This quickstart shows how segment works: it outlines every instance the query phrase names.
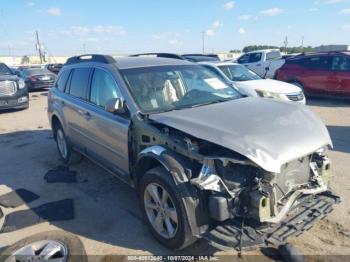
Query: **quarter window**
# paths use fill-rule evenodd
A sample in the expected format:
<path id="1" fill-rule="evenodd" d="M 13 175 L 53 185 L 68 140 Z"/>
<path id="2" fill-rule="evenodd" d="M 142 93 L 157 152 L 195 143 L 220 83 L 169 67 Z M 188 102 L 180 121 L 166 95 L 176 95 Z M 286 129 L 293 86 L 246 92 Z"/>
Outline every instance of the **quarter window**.
<path id="1" fill-rule="evenodd" d="M 121 96 L 119 96 L 117 90 L 117 86 L 114 79 L 113 78 L 110 74 L 104 71 L 99 69 L 95 69 L 92 80 L 91 86 L 91 90 L 90 101 L 100 107 L 105 108 L 107 101 L 113 98 L 117 98 Z"/>
<path id="2" fill-rule="evenodd" d="M 89 68 L 76 68 L 78 69 L 74 69 L 71 80 L 69 93 L 73 96 L 78 98 L 85 99 L 86 99 L 86 92 L 89 81 L 89 78 L 91 69 Z"/>
<path id="3" fill-rule="evenodd" d="M 333 58 L 332 65 L 332 70 L 337 71 L 350 71 L 350 58 L 343 56 L 337 56 Z"/>
<path id="4" fill-rule="evenodd" d="M 70 71 L 71 70 L 66 70 L 62 72 L 57 82 L 56 86 L 59 91 L 64 92 L 67 81 L 69 77 Z"/>

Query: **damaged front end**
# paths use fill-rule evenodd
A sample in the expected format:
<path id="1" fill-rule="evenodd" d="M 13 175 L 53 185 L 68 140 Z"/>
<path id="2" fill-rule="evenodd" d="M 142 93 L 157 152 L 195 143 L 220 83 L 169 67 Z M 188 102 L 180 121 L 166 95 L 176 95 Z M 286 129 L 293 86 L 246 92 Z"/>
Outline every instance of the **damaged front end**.
<path id="1" fill-rule="evenodd" d="M 191 183 L 201 190 L 208 192 L 208 202 L 209 216 L 214 222 L 212 228 L 202 236 L 221 249 L 226 247 L 245 248 L 268 243 L 277 244 L 283 242 L 291 235 L 298 235 L 311 228 L 314 222 L 326 216 L 332 209 L 333 204 L 338 203 L 340 198 L 331 193 L 328 186 L 331 178 L 331 162 L 325 154 L 325 150 L 323 149 L 307 156 L 301 157 L 283 165 L 280 173 L 268 172 L 249 160 L 237 160 L 232 158 L 210 157 L 205 158 L 199 175 L 191 179 Z"/>

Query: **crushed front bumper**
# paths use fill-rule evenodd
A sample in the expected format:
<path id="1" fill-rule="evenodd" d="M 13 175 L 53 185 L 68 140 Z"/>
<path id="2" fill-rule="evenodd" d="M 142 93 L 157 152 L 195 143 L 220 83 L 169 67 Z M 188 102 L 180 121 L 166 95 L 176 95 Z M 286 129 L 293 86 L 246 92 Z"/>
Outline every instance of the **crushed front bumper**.
<path id="1" fill-rule="evenodd" d="M 327 216 L 333 209 L 333 205 L 340 203 L 340 198 L 329 191 L 320 194 L 305 196 L 297 200 L 297 201 L 290 211 L 283 220 L 283 221 L 277 224 L 263 223 L 265 224 L 257 224 L 251 221 L 245 221 L 242 223 L 242 218 L 229 220 L 219 224 L 203 235 L 202 237 L 209 241 L 212 245 L 221 250 L 234 249 L 240 250 L 240 248 L 245 249 L 250 249 L 259 246 L 263 246 L 269 244 L 278 245 L 285 242 L 289 236 L 298 236 L 312 227 L 316 221 L 320 220 Z M 244 225 L 242 231 L 242 224 Z"/>

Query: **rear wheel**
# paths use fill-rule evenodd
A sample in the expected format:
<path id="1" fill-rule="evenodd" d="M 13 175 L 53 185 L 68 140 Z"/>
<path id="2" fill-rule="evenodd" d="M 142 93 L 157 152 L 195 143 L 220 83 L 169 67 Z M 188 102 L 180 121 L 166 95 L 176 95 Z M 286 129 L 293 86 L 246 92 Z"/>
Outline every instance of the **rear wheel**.
<path id="1" fill-rule="evenodd" d="M 147 224 L 152 234 L 160 243 L 169 248 L 174 249 L 182 249 L 193 243 L 196 239 L 192 234 L 189 226 L 188 217 L 180 195 L 173 180 L 167 171 L 162 167 L 158 167 L 148 171 L 141 179 L 139 189 L 140 203 Z"/>
<path id="2" fill-rule="evenodd" d="M 73 150 L 71 145 L 68 140 L 60 123 L 56 123 L 54 127 L 54 136 L 59 154 L 61 158 L 65 164 L 71 164 L 79 162 L 82 158 L 81 154 Z"/>

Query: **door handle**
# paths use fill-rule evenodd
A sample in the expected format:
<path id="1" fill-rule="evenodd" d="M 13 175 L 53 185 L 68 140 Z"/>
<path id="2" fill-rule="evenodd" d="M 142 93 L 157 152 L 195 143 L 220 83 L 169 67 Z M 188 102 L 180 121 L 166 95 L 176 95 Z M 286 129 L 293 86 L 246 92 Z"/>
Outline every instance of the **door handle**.
<path id="1" fill-rule="evenodd" d="M 80 115 L 84 117 L 84 118 L 89 119 L 91 118 L 91 114 L 87 111 L 83 111 L 85 110 L 78 109 L 79 116 Z"/>

